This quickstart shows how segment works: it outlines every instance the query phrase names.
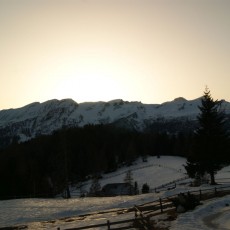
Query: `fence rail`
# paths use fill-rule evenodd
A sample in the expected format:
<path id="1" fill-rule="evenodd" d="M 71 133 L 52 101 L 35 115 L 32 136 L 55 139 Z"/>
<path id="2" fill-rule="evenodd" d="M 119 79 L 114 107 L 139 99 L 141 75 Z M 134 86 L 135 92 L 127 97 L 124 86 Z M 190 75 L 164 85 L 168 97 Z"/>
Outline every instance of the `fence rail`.
<path id="1" fill-rule="evenodd" d="M 136 205 L 132 208 L 126 209 L 130 212 L 134 213 L 134 219 L 128 219 L 120 221 L 113 222 L 107 221 L 107 223 L 102 224 L 85 226 L 65 229 L 66 230 L 75 230 L 90 229 L 98 227 L 104 227 L 109 230 L 116 230 L 138 228 L 146 230 L 154 229 L 152 228 L 150 221 L 151 216 L 159 215 L 170 210 L 175 210 L 176 208 L 175 204 L 173 203 L 173 199 L 178 197 L 179 193 L 174 195 L 162 198 L 136 206 Z M 221 187 L 216 187 L 209 189 L 198 190 L 188 191 L 187 193 L 194 195 L 199 201 L 207 200 L 215 197 L 219 197 L 230 194 L 230 186 L 223 186 Z M 111 226 L 119 225 L 120 224 L 126 224 L 128 225 L 112 228 Z M 57 230 L 61 230 L 58 227 Z"/>
<path id="2" fill-rule="evenodd" d="M 107 227 L 107 229 L 111 229 L 111 226 L 114 225 L 122 224 L 127 223 L 133 223 L 133 219 L 130 219 L 126 220 L 118 221 L 114 222 L 110 222 L 108 219 L 106 223 L 99 224 L 86 226 L 79 227 L 73 228 L 67 228 L 64 230 L 79 230 L 88 229 L 100 227 Z M 117 228 L 113 228 L 113 230 L 124 229 L 130 229 L 130 225 L 126 226 L 125 226 Z M 60 230 L 60 228 L 57 228 L 57 230 Z"/>

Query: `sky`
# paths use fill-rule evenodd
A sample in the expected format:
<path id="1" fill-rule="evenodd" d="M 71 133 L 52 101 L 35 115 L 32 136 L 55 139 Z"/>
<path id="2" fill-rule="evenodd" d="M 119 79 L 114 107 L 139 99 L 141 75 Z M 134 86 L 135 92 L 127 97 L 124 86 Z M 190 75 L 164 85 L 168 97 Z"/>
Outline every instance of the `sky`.
<path id="1" fill-rule="evenodd" d="M 126 101 L 139 101 L 143 103 L 154 104 L 170 101 L 178 97 L 182 97 L 191 100 L 202 96 L 206 86 L 208 86 L 214 99 L 224 99 L 230 102 L 230 74 L 230 0 L 224 0 L 0 0 L 0 110 L 20 107 L 33 102 L 42 102 L 53 99 L 60 99 L 71 98 L 77 102 L 107 101 L 115 99 L 122 99 Z"/>

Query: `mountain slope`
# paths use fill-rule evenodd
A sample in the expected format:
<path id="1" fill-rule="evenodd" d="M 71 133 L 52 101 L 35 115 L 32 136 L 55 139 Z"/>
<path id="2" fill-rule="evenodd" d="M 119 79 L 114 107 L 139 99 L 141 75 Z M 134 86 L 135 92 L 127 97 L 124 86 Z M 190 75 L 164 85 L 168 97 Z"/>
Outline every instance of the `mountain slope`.
<path id="1" fill-rule="evenodd" d="M 12 142 L 13 137 L 17 136 L 19 141 L 24 141 L 35 137 L 42 134 L 50 134 L 55 130 L 57 130 L 63 127 L 81 127 L 87 124 L 107 124 L 114 123 L 118 125 L 137 130 L 145 130 L 147 126 L 155 121 L 163 119 L 168 120 L 185 118 L 191 120 L 195 120 L 199 111 L 198 106 L 200 103 L 200 98 L 189 101 L 183 98 L 177 98 L 171 102 L 167 102 L 160 104 L 143 104 L 140 102 L 129 102 L 118 99 L 107 102 L 95 102 L 77 103 L 71 99 L 57 100 L 52 100 L 41 103 L 36 102 L 17 109 L 1 110 L 0 113 L 0 136 L 4 142 Z M 230 103 L 223 101 L 223 107 L 229 115 L 230 113 Z"/>

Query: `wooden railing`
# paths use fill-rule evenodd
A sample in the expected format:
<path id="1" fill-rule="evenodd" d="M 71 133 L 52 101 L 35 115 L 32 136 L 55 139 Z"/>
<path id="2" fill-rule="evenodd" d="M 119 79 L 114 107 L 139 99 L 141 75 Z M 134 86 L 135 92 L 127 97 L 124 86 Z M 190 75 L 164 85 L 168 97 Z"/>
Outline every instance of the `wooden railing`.
<path id="1" fill-rule="evenodd" d="M 178 198 L 179 193 L 174 195 L 170 196 L 157 200 L 143 204 L 138 206 L 138 209 L 143 212 L 142 213 L 143 215 L 152 216 L 161 214 L 170 210 L 176 209 L 175 203 L 173 203 L 173 200 L 177 198 Z M 222 187 L 216 187 L 209 189 L 208 189 L 189 191 L 183 194 L 187 195 L 185 194 L 193 195 L 198 201 L 202 201 L 217 197 L 219 197 L 230 194 L 230 186 L 224 186 Z"/>
<path id="2" fill-rule="evenodd" d="M 144 214 L 143 213 L 139 208 L 138 206 L 133 207 L 135 208 L 135 224 L 134 224 L 136 228 L 140 228 L 146 230 L 148 230 L 150 227 L 150 221 L 148 216 L 144 216 L 146 215 Z"/>
<path id="3" fill-rule="evenodd" d="M 142 204 L 128 209 L 127 212 L 134 212 L 134 219 L 128 219 L 120 221 L 113 222 L 107 221 L 107 223 L 94 225 L 85 226 L 73 228 L 65 228 L 65 230 L 74 230 L 89 229 L 99 227 L 103 227 L 109 230 L 116 230 L 136 228 L 147 230 L 154 229 L 151 225 L 150 218 L 153 216 L 159 215 L 165 212 L 176 209 L 175 203 L 173 203 L 173 199 L 177 198 L 179 194 L 175 194 L 177 195 L 170 196 Z M 219 197 L 230 194 L 230 186 L 225 186 L 221 187 L 215 187 L 210 189 L 196 190 L 187 192 L 192 195 L 197 199 L 201 201 L 207 200 L 215 197 Z M 125 225 L 116 227 L 116 225 L 120 225 L 123 224 Z M 61 230 L 58 227 L 57 230 Z"/>
<path id="4" fill-rule="evenodd" d="M 114 228 L 113 228 L 110 226 L 118 225 L 122 224 L 133 223 L 134 220 L 132 219 L 128 219 L 130 220 L 125 220 L 113 222 L 110 222 L 108 219 L 106 223 L 99 224 L 86 226 L 79 227 L 73 228 L 65 228 L 65 230 L 76 230 L 89 229 L 93 228 L 104 227 L 108 229 L 108 230 L 129 229 L 131 228 L 130 224 L 125 226 Z M 60 230 L 60 228 L 57 228 L 57 230 Z"/>

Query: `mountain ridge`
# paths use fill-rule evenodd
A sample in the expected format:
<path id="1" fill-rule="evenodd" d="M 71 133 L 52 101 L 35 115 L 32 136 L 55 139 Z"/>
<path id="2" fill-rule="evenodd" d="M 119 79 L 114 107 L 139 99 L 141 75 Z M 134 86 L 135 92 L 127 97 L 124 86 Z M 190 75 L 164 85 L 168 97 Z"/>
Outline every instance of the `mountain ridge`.
<path id="1" fill-rule="evenodd" d="M 25 141 L 42 134 L 47 135 L 51 134 L 54 131 L 66 127 L 82 127 L 88 124 L 104 124 L 119 123 L 120 126 L 124 125 L 136 130 L 141 131 L 145 130 L 148 125 L 161 119 L 165 119 L 165 120 L 185 118 L 191 120 L 195 120 L 199 112 L 198 106 L 200 105 L 201 99 L 187 100 L 182 96 L 171 101 L 165 102 L 161 104 L 146 104 L 136 101 L 124 101 L 121 99 L 117 99 L 106 102 L 101 101 L 97 102 L 88 102 L 78 103 L 71 99 L 64 99 L 60 100 L 54 99 L 46 101 L 42 103 L 38 102 L 34 102 L 17 109 L 0 110 L 0 138 L 12 138 L 16 136 L 18 137 L 19 141 Z M 230 103 L 226 101 L 222 100 L 222 106 L 225 110 L 226 114 L 230 114 Z"/>

